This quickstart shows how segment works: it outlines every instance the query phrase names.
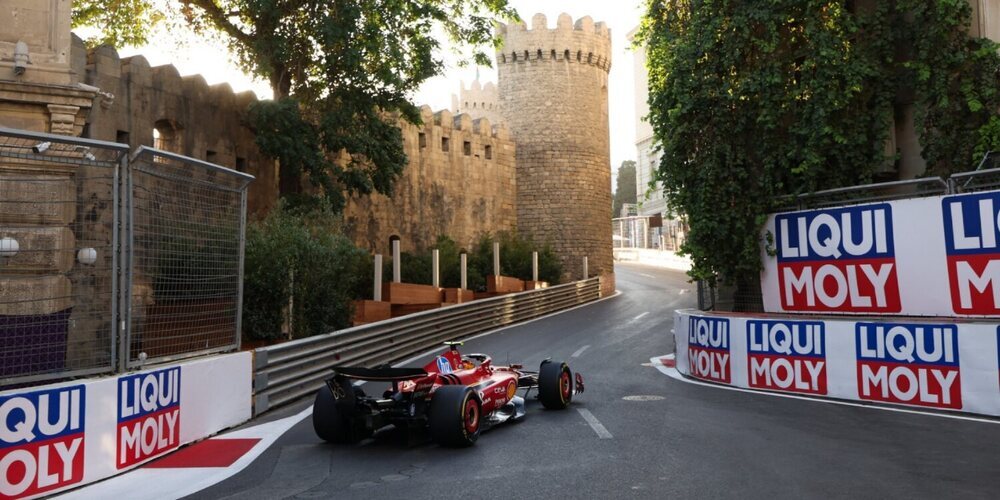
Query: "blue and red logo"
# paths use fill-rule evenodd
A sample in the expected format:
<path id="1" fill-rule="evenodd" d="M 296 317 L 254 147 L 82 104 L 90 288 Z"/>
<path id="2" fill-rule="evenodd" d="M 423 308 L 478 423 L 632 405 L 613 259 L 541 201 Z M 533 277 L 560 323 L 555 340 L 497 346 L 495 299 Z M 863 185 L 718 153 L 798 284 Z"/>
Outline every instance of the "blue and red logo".
<path id="1" fill-rule="evenodd" d="M 901 311 L 894 247 L 891 206 L 885 203 L 851 207 L 781 214 L 776 216 L 777 260 L 781 305 L 784 310 L 794 311 L 869 313 L 873 312 L 894 313 Z"/>
<path id="2" fill-rule="evenodd" d="M 179 446 L 181 367 L 174 367 L 147 373 L 122 377 L 118 381 L 117 467 L 120 469 L 128 467 L 169 451 Z"/>
<path id="3" fill-rule="evenodd" d="M 989 315 L 1000 314 L 1000 230 L 1000 192 L 944 197 L 942 204 L 950 291 L 953 311 L 959 314 L 978 314 Z"/>
<path id="4" fill-rule="evenodd" d="M 747 323 L 748 379 L 750 387 L 773 390 L 823 395 L 827 394 L 827 385 L 824 323 L 817 321 L 775 321 L 751 320 Z"/>
<path id="5" fill-rule="evenodd" d="M 61 388 L 4 396 L 0 396 L 0 498 L 20 498 L 39 494 L 77 483 L 83 479 L 84 464 L 85 414 L 85 385 L 75 385 Z"/>
<path id="6" fill-rule="evenodd" d="M 698 378 L 727 384 L 731 382 L 730 328 L 729 319 L 692 316 L 689 319 L 688 342 L 688 357 L 691 375 Z"/>
<path id="7" fill-rule="evenodd" d="M 961 387 L 957 327 L 949 324 L 895 324 L 858 322 L 856 326 L 856 341 L 858 392 L 860 399 L 941 408 L 962 409 Z"/>

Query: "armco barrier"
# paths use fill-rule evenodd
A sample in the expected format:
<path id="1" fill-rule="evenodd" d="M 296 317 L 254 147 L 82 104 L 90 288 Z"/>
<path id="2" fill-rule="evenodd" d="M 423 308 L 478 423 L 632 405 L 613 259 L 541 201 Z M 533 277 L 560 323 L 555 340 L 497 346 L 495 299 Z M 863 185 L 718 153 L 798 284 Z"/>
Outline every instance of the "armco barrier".
<path id="1" fill-rule="evenodd" d="M 254 375 L 254 416 L 258 415 L 273 407 L 293 401 L 316 391 L 335 365 L 355 365 L 370 366 L 399 361 L 433 348 L 444 341 L 459 339 L 506 325 L 521 322 L 598 299 L 600 295 L 600 277 L 572 283 L 450 306 L 394 319 L 255 350 Z"/>
<path id="2" fill-rule="evenodd" d="M 0 392 L 0 498 L 27 498 L 44 496 L 104 479 L 137 466 L 178 448 L 244 422 L 251 417 L 251 354 L 244 352 L 204 358 L 184 363 L 165 365 L 112 377 L 77 381 Z"/>
<path id="3" fill-rule="evenodd" d="M 1000 356 L 997 323 L 915 318 L 843 318 L 831 319 L 725 315 L 689 310 L 675 312 L 676 367 L 683 374 L 695 378 L 739 387 L 860 401 L 899 404 L 996 416 L 1000 416 Z"/>

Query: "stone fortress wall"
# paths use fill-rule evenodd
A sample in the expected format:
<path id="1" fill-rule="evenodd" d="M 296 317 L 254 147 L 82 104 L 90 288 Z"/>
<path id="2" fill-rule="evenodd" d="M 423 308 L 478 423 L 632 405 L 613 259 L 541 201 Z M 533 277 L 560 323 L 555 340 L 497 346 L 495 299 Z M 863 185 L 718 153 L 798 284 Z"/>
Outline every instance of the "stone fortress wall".
<path id="1" fill-rule="evenodd" d="M 91 110 L 84 137 L 128 144 L 133 148 L 149 146 L 203 160 L 253 175 L 257 178 L 250 184 L 248 192 L 248 213 L 260 215 L 267 212 L 278 200 L 276 163 L 260 153 L 256 146 L 253 132 L 244 123 L 245 110 L 257 98 L 250 90 L 236 94 L 228 84 L 208 85 L 201 75 L 181 76 L 173 65 L 151 67 L 143 56 L 120 58 L 114 47 L 102 46 L 88 51 L 80 39 L 74 36 L 72 67 L 80 81 L 113 96 Z"/>
<path id="2" fill-rule="evenodd" d="M 404 149 L 410 161 L 396 185 L 392 197 L 379 194 L 351 197 L 344 213 L 346 231 L 357 244 L 376 253 L 389 254 L 391 250 L 389 238 L 399 235 L 403 252 L 431 247 L 439 235 L 447 235 L 462 246 L 469 247 L 480 234 L 513 229 L 516 224 L 516 210 L 515 146 L 505 125 L 493 125 L 488 118 L 473 119 L 469 114 L 454 115 L 448 110 L 433 112 L 426 105 L 422 109 L 422 126 L 403 124 Z"/>
<path id="3" fill-rule="evenodd" d="M 499 107 L 497 86 L 493 83 L 489 82 L 481 84 L 477 73 L 477 77 L 467 89 L 463 81 L 460 87 L 459 95 L 452 94 L 453 112 L 470 114 L 474 118 L 487 118 L 493 123 L 498 123 L 502 121 Z"/>
<path id="4" fill-rule="evenodd" d="M 574 22 L 568 14 L 559 15 L 555 29 L 549 29 L 546 16 L 539 14 L 532 18 L 531 30 L 521 22 L 499 27 L 499 33 L 505 43 L 497 53 L 500 111 L 517 146 L 516 158 L 518 191 L 516 199 L 518 230 L 538 241 L 551 241 L 563 261 L 564 278 L 578 279 L 582 275 L 581 263 L 584 256 L 589 258 L 589 275 L 613 275 L 613 266 L 609 209 L 611 205 L 609 124 L 608 117 L 608 77 L 611 61 L 611 33 L 604 23 L 596 23 L 588 16 Z M 614 289 L 613 279 L 608 279 L 609 291 Z"/>

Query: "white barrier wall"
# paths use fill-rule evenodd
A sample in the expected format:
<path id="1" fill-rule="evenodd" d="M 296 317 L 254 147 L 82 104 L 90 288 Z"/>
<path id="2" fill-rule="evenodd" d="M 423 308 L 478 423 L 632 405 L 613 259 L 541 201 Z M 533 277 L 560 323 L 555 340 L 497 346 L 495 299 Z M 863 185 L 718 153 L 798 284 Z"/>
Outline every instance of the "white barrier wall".
<path id="1" fill-rule="evenodd" d="M 844 313 L 849 314 L 895 314 L 911 316 L 979 316 L 1000 317 L 1000 190 L 980 193 L 922 198 L 770 215 L 764 231 L 762 286 L 765 311 L 772 312 Z"/>
<path id="2" fill-rule="evenodd" d="M 65 383 L 0 392 L 0 498 L 24 498 L 42 496 L 103 479 L 137 466 L 186 444 L 209 436 L 251 419 L 252 354 L 246 352 L 213 357 L 172 365 L 168 365 L 114 377 Z"/>
<path id="3" fill-rule="evenodd" d="M 886 321 L 839 319 L 783 319 L 714 314 L 687 310 L 675 312 L 676 367 L 682 373 L 698 379 L 741 387 L 863 401 L 884 402 L 1000 416 L 1000 355 L 998 325 L 985 323 L 926 321 Z"/>

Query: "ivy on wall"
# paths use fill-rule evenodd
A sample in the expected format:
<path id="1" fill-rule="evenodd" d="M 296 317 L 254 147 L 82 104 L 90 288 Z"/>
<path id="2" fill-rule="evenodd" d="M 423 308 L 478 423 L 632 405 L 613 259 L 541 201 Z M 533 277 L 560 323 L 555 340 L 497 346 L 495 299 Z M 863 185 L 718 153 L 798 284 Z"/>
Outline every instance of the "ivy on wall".
<path id="1" fill-rule="evenodd" d="M 671 210 L 686 214 L 691 231 L 681 250 L 693 259 L 692 278 L 714 282 L 719 275 L 736 284 L 750 284 L 760 269 L 759 231 L 775 197 L 870 182 L 877 172 L 893 165 L 894 153 L 885 149 L 896 110 L 912 102 L 917 110 L 917 127 L 930 174 L 975 168 L 977 155 L 1000 146 L 998 47 L 988 40 L 970 38 L 966 32 L 972 9 L 965 0 L 904 0 L 868 2 L 868 7 L 854 7 L 862 2 L 783 0 L 745 2 L 734 0 L 669 1 L 649 0 L 637 43 L 646 45 L 649 77 L 649 118 L 663 154 L 656 179 L 662 182 Z"/>

